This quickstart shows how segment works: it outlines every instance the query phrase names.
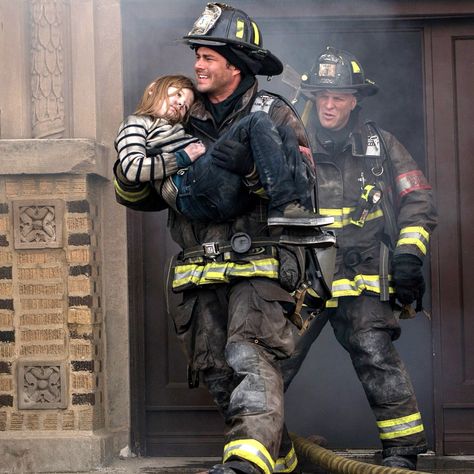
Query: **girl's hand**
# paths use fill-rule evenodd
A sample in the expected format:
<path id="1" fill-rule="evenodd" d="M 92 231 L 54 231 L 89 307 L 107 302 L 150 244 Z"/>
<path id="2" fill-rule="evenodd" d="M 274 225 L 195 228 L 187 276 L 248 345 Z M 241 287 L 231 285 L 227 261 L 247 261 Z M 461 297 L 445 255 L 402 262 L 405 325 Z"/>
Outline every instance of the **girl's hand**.
<path id="1" fill-rule="evenodd" d="M 205 147 L 201 141 L 197 142 L 194 142 L 188 145 L 184 148 L 184 150 L 187 154 L 193 163 L 196 160 L 206 152 L 206 148 Z"/>

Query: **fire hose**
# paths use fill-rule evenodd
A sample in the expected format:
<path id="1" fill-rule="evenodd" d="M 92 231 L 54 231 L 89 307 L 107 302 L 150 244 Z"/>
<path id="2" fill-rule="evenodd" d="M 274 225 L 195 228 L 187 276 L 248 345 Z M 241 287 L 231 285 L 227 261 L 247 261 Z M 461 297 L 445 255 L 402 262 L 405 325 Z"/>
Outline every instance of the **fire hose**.
<path id="1" fill-rule="evenodd" d="M 396 468 L 374 465 L 358 461 L 345 458 L 310 441 L 293 433 L 292 432 L 291 436 L 296 452 L 299 457 L 304 458 L 312 463 L 321 467 L 333 474 L 406 474 L 411 471 L 401 468 Z M 420 474 L 430 474 L 422 471 L 416 471 Z"/>

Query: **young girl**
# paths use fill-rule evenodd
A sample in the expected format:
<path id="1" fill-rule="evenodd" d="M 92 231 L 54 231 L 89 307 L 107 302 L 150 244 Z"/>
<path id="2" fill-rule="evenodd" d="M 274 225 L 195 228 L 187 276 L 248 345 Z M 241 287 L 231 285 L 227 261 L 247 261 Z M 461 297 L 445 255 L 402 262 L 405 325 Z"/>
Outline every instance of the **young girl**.
<path id="1" fill-rule="evenodd" d="M 224 221 L 246 212 L 254 198 L 243 176 L 255 175 L 254 163 L 261 184 L 269 201 L 268 225 L 299 226 L 315 226 L 324 225 L 320 217 L 305 208 L 302 204 L 310 201 L 308 189 L 298 190 L 287 163 L 287 154 L 298 153 L 297 160 L 301 160 L 296 138 L 286 129 L 283 144 L 282 136 L 266 113 L 256 112 L 248 115 L 235 124 L 206 151 L 205 146 L 196 138 L 186 133 L 182 124 L 187 118 L 195 97 L 195 90 L 191 79 L 180 75 L 159 77 L 146 88 L 135 113 L 127 117 L 120 126 L 115 143 L 118 159 L 115 169 L 116 178 L 121 185 L 142 186 L 145 194 L 150 184 L 154 186 L 168 205 L 190 219 L 213 221 Z M 117 192 L 121 192 L 120 186 L 116 186 Z M 229 166 L 231 158 L 235 161 Z"/>

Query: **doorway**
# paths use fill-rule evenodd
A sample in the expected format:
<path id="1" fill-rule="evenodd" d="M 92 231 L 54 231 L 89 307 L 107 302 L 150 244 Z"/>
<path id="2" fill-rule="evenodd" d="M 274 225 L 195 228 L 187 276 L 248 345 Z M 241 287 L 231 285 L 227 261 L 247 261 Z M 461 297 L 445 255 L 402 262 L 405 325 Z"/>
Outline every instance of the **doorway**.
<path id="1" fill-rule="evenodd" d="M 222 446 L 222 421 L 204 388 L 188 390 L 186 380 L 186 366 L 166 314 L 164 295 L 164 271 L 168 257 L 178 250 L 168 236 L 165 213 L 129 213 L 130 273 L 132 299 L 131 303 L 133 436 L 136 451 L 148 456 L 197 456 L 220 455 Z M 328 44 L 352 52 L 365 67 L 366 76 L 374 80 L 380 87 L 379 94 L 363 103 L 364 116 L 376 121 L 381 127 L 393 133 L 410 151 L 421 167 L 425 170 L 425 122 L 423 51 L 423 28 L 415 23 L 346 21 L 316 22 L 317 18 L 286 18 L 283 13 L 270 19 L 253 15 L 264 33 L 264 44 L 284 62 L 301 72 L 309 70 L 317 54 Z M 286 417 L 290 430 L 306 436 L 316 433 L 328 438 L 330 448 L 379 448 L 378 435 L 372 414 L 348 358 L 327 326 L 312 349 L 301 371 L 288 391 Z M 155 76 L 179 72 L 192 76 L 193 53 L 178 41 L 188 30 L 203 8 L 202 1 L 176 2 L 176 10 L 159 8 L 157 2 L 131 0 L 122 2 L 124 53 L 125 112 L 132 112 L 144 88 Z M 412 376 L 430 443 L 433 444 L 433 401 L 432 338 L 430 322 L 419 317 L 403 324 L 403 335 L 397 346 Z M 277 77 L 270 82 L 260 77 L 260 87 L 292 98 L 294 92 Z M 246 4 L 243 8 L 252 14 L 253 7 Z M 427 294 L 426 305 L 431 300 Z"/>

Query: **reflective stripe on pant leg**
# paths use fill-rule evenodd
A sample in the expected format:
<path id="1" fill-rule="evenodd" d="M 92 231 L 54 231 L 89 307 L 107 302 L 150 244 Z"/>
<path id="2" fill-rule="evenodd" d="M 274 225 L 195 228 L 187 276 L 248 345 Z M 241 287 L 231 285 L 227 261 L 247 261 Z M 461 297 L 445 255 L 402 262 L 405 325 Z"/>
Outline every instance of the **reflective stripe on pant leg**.
<path id="1" fill-rule="evenodd" d="M 298 463 L 297 456 L 293 445 L 292 443 L 291 449 L 285 457 L 281 457 L 277 459 L 275 464 L 274 473 L 290 473 L 294 471 Z"/>
<path id="2" fill-rule="evenodd" d="M 340 299 L 336 315 L 330 320 L 338 340 L 349 352 L 355 369 L 362 384 L 371 407 L 378 422 L 383 448 L 383 455 L 413 455 L 426 451 L 426 440 L 413 387 L 406 369 L 391 339 L 398 334 L 399 328 L 388 303 L 382 302 L 376 297 L 361 296 L 350 300 Z"/>
<path id="3" fill-rule="evenodd" d="M 223 463 L 224 463 L 232 457 L 234 456 L 248 461 L 257 466 L 265 474 L 272 474 L 274 471 L 275 463 L 264 445 L 258 441 L 253 439 L 242 439 L 238 440 L 234 440 L 228 443 L 224 447 Z"/>
<path id="4" fill-rule="evenodd" d="M 273 459 L 277 459 L 283 423 L 283 385 L 280 373 L 268 360 L 261 347 L 254 343 L 240 342 L 229 343 L 226 349 L 227 360 L 230 366 L 234 370 L 236 386 L 231 395 L 229 404 L 228 415 L 231 426 L 227 433 L 227 439 L 231 441 L 237 439 L 254 439 L 263 445 Z"/>
<path id="5" fill-rule="evenodd" d="M 418 412 L 411 415 L 398 418 L 379 421 L 377 423 L 379 430 L 379 436 L 381 440 L 392 439 L 407 436 L 424 431 L 423 424 L 421 418 L 421 414 Z"/>

